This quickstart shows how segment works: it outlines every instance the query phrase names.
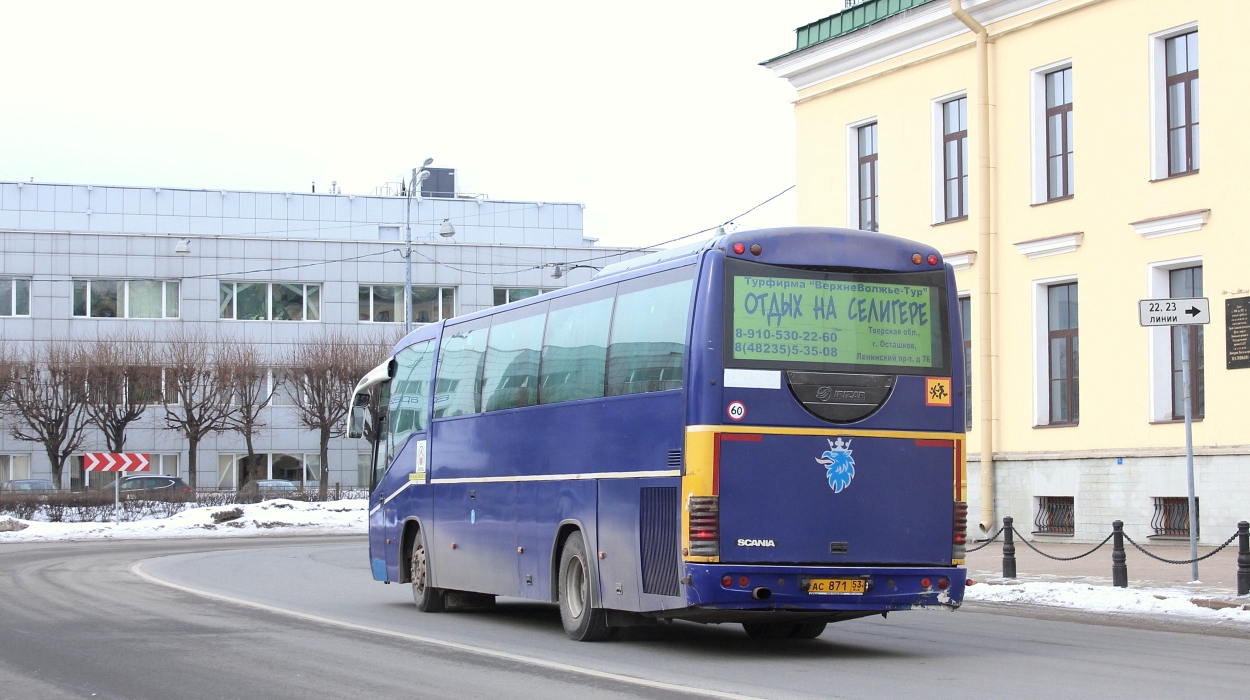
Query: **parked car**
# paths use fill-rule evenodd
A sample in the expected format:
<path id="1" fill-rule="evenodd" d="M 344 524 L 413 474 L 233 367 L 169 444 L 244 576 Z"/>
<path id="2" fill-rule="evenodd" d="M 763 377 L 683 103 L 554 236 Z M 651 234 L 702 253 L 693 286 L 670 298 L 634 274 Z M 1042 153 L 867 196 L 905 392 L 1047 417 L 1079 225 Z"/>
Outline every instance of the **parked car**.
<path id="1" fill-rule="evenodd" d="M 239 490 L 240 500 L 262 500 L 287 497 L 299 490 L 298 483 L 287 480 L 263 479 L 249 482 L 243 485 Z"/>
<path id="2" fill-rule="evenodd" d="M 0 493 L 50 492 L 55 491 L 55 487 L 52 481 L 41 479 L 24 479 L 22 480 L 12 480 L 0 483 Z"/>
<path id="3" fill-rule="evenodd" d="M 124 476 L 118 486 L 121 496 L 129 498 L 151 498 L 189 500 L 194 499 L 194 490 L 180 478 L 171 476 L 152 475 Z"/>

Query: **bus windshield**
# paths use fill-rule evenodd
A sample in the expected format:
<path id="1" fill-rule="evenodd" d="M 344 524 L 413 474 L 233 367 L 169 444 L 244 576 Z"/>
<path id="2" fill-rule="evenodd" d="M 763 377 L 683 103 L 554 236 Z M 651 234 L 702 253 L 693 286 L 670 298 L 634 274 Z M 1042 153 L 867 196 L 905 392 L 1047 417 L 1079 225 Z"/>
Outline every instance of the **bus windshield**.
<path id="1" fill-rule="evenodd" d="M 924 375 L 950 375 L 946 324 L 945 277 L 943 270 L 905 273 L 826 271 L 775 266 L 730 259 L 726 264 L 725 304 L 726 366 L 733 367 Z"/>

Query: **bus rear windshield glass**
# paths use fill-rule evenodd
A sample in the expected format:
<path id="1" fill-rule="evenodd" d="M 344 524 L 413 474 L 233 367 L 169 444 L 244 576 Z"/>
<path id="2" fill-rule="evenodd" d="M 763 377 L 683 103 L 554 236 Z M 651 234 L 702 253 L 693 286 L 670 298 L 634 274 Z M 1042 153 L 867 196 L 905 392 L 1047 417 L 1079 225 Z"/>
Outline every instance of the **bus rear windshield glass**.
<path id="1" fill-rule="evenodd" d="M 943 271 L 907 273 L 881 272 L 825 272 L 727 260 L 726 265 L 726 362 L 727 366 L 895 374 L 948 374 L 945 275 Z"/>

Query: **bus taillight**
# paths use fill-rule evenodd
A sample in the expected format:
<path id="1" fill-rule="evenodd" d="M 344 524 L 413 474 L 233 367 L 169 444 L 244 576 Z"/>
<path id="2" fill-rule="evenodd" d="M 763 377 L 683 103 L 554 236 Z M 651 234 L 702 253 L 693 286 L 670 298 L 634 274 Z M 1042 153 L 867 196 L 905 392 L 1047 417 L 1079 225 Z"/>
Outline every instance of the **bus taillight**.
<path id="1" fill-rule="evenodd" d="M 968 504 L 965 502 L 955 502 L 954 507 L 953 522 L 952 559 L 963 560 L 966 555 L 967 521 L 968 515 Z"/>
<path id="2" fill-rule="evenodd" d="M 717 496 L 690 496 L 688 500 L 689 524 L 689 539 L 690 543 L 689 556 L 719 556 L 719 509 Z"/>

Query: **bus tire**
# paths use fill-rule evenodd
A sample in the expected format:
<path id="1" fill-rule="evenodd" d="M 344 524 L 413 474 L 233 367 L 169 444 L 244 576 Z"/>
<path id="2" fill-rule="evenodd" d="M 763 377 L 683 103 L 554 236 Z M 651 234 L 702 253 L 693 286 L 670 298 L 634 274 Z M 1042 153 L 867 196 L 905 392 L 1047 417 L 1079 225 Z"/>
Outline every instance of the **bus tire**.
<path id="1" fill-rule="evenodd" d="M 561 620 L 567 635 L 575 641 L 599 641 L 610 637 L 611 629 L 606 622 L 606 613 L 603 609 L 592 607 L 592 590 L 593 582 L 585 548 L 579 533 L 575 533 L 566 539 L 562 549 L 558 577 L 558 596 Z"/>
<path id="2" fill-rule="evenodd" d="M 426 613 L 442 612 L 446 610 L 446 596 L 445 591 L 428 585 L 430 580 L 430 567 L 422 533 L 418 530 L 413 545 L 409 570 L 414 600 L 418 610 Z"/>
<path id="3" fill-rule="evenodd" d="M 793 638 L 800 625 L 793 623 L 742 623 L 744 630 L 750 638 L 763 640 L 772 640 Z"/>
<path id="4" fill-rule="evenodd" d="M 794 625 L 795 628 L 790 636 L 793 639 L 814 639 L 818 637 L 823 633 L 827 626 L 828 622 L 802 622 Z"/>

